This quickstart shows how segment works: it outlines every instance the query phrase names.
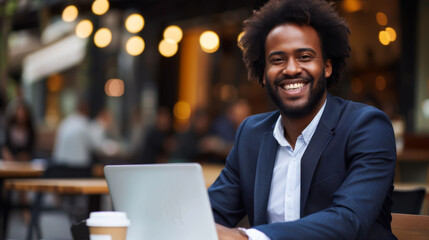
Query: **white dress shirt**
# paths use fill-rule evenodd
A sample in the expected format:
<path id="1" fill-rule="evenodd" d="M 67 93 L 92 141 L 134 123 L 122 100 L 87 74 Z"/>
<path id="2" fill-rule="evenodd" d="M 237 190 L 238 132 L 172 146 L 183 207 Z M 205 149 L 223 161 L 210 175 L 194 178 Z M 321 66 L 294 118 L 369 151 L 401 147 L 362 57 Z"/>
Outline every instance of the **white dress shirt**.
<path id="1" fill-rule="evenodd" d="M 298 137 L 294 148 L 293 149 L 284 136 L 284 129 L 280 116 L 276 123 L 273 134 L 279 145 L 275 161 L 267 209 L 268 223 L 295 221 L 300 218 L 300 201 L 301 179 L 301 159 L 317 127 L 326 104 L 326 99 L 324 104 L 317 114 L 306 128 L 302 132 Z M 265 234 L 258 230 L 250 228 L 245 230 L 250 240 L 270 240 Z"/>

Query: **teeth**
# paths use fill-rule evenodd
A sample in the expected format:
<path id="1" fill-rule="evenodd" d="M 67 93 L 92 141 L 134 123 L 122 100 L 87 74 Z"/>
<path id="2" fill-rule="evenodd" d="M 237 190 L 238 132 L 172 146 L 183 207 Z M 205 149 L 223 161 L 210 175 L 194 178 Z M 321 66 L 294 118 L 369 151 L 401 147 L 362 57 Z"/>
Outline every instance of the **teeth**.
<path id="1" fill-rule="evenodd" d="M 298 89 L 303 88 L 305 84 L 303 83 L 297 83 L 293 84 L 288 84 L 283 86 L 284 89 L 287 90 L 294 90 Z"/>

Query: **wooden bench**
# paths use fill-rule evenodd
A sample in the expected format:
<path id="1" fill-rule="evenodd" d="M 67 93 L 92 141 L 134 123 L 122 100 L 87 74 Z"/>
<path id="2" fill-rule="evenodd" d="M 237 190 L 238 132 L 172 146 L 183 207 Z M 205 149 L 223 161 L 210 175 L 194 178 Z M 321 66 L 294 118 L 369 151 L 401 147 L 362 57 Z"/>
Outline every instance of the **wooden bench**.
<path id="1" fill-rule="evenodd" d="M 396 237 L 400 240 L 405 240 L 409 239 L 416 240 L 429 240 L 429 216 L 425 215 L 420 215 L 402 214 L 392 213 L 392 221 L 391 223 L 392 231 Z"/>

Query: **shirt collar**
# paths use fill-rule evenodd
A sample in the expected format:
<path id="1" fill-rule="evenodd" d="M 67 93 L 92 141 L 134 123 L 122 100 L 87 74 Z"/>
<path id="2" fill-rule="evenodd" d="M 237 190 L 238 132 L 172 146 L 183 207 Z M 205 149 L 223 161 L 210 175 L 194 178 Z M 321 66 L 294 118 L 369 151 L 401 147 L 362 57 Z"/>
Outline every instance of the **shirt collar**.
<path id="1" fill-rule="evenodd" d="M 320 120 L 326 105 L 327 99 L 326 99 L 323 105 L 311 122 L 307 126 L 302 132 L 301 134 L 305 143 L 308 144 L 312 137 L 315 131 Z M 282 117 L 281 115 L 280 115 L 275 125 L 273 133 L 274 138 L 276 139 L 280 146 L 284 147 L 286 146 L 290 146 L 284 135 L 284 128 L 281 121 Z"/>

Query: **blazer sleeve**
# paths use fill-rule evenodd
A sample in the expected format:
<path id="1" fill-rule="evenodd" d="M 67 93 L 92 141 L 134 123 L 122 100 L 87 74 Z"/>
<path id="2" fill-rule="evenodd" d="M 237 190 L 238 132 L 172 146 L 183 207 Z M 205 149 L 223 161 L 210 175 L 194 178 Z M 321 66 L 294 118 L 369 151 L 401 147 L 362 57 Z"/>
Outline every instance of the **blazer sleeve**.
<path id="1" fill-rule="evenodd" d="M 380 213 L 393 181 L 396 157 L 395 140 L 390 121 L 385 114 L 374 108 L 364 108 L 353 112 L 347 120 L 347 133 L 336 132 L 337 137 L 344 137 L 344 141 L 347 141 L 345 152 L 345 160 L 350 163 L 344 179 L 338 190 L 334 193 L 332 203 L 329 207 L 319 212 L 314 213 L 295 221 L 262 225 L 253 227 L 263 232 L 273 240 L 288 239 L 366 239 L 367 236 Z"/>

